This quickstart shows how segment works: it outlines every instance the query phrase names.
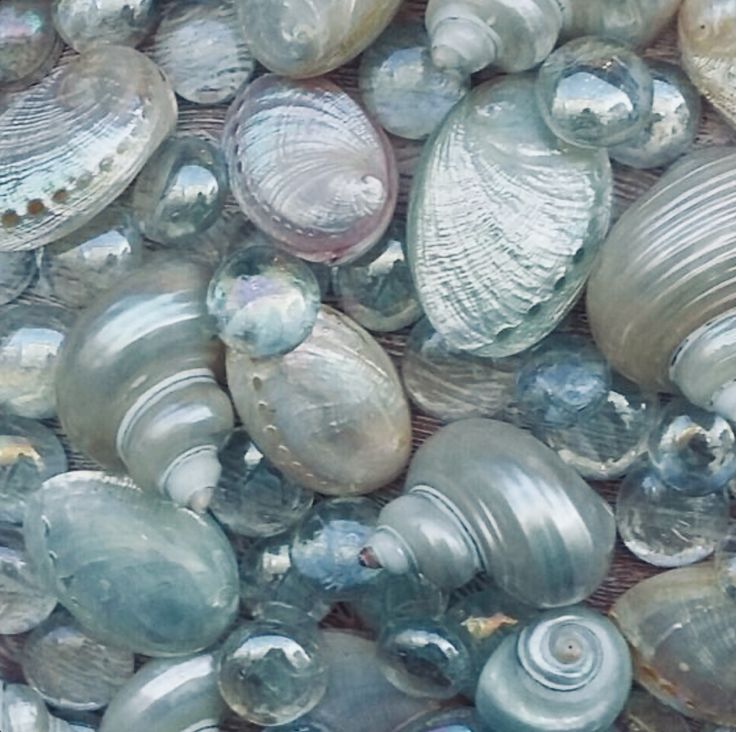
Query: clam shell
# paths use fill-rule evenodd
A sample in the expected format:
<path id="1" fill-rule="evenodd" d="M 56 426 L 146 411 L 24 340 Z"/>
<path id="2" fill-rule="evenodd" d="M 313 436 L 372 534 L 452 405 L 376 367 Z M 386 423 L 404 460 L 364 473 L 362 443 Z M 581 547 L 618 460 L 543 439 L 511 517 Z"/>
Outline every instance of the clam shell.
<path id="1" fill-rule="evenodd" d="M 36 248 L 56 240 L 82 226 L 120 194 L 138 173 L 149 156 L 173 129 L 176 122 L 177 110 L 173 92 L 157 67 L 141 53 L 129 48 L 109 46 L 92 48 L 30 89 L 8 97 L 0 115 L 0 252 Z"/>
<path id="2" fill-rule="evenodd" d="M 689 716 L 726 725 L 736 725 L 736 665 L 733 660 L 736 649 L 736 602 L 717 586 L 715 568 L 709 563 L 681 569 L 672 570 L 645 580 L 629 590 L 615 603 L 611 614 L 632 647 L 636 678 L 649 692 L 668 705 Z"/>
<path id="3" fill-rule="evenodd" d="M 346 93 L 334 84 L 323 79 L 298 82 L 267 74 L 244 88 L 231 105 L 225 129 L 225 152 L 229 167 L 232 190 L 244 213 L 261 229 L 280 242 L 285 249 L 307 260 L 335 263 L 354 260 L 379 240 L 388 226 L 396 203 L 398 180 L 394 154 L 384 134 Z"/>
<path id="4" fill-rule="evenodd" d="M 408 255 L 421 302 L 429 321 L 451 348 L 486 357 L 498 357 L 516 354 L 540 340 L 561 321 L 583 288 L 598 247 L 607 230 L 611 212 L 612 180 L 610 164 L 606 152 L 567 147 L 552 135 L 538 113 L 532 77 L 517 77 L 479 86 L 454 108 L 426 149 L 415 178 L 408 219 Z"/>
<path id="5" fill-rule="evenodd" d="M 669 370 L 671 360 L 685 338 L 714 317 L 736 306 L 736 148 L 718 147 L 693 153 L 671 168 L 650 191 L 643 196 L 622 215 L 603 246 L 587 288 L 587 305 L 590 324 L 597 343 L 614 368 L 642 386 L 658 390 L 671 390 Z"/>
<path id="6" fill-rule="evenodd" d="M 720 111 L 731 125 L 736 125 L 736 87 L 733 80 L 736 69 L 736 0 L 685 0 L 680 11 L 679 20 L 679 36 L 682 65 L 699 91 Z"/>
<path id="7" fill-rule="evenodd" d="M 400 7 L 402 0 L 278 0 L 235 0 L 240 24 L 255 58 L 273 72 L 296 78 L 313 77 L 335 69 L 355 57 L 372 43 L 389 23 Z"/>

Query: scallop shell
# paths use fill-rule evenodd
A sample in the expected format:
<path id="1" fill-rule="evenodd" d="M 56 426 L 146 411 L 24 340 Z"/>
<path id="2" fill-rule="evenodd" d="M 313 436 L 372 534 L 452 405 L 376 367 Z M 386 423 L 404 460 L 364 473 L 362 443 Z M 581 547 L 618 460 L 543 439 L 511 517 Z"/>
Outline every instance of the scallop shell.
<path id="1" fill-rule="evenodd" d="M 671 168 L 654 187 L 624 213 L 605 242 L 588 285 L 587 302 L 589 321 L 597 343 L 614 368 L 642 386 L 658 390 L 672 390 L 668 369 L 676 350 L 693 331 L 736 305 L 736 148 L 718 147 L 693 153 Z"/>
<path id="2" fill-rule="evenodd" d="M 233 399 L 244 426 L 266 457 L 291 480 L 321 493 L 340 495 L 365 493 L 384 486 L 399 474 L 408 460 L 411 443 L 409 408 L 395 369 L 387 355 L 370 335 L 347 317 L 323 305 L 310 336 L 299 346 L 280 358 L 253 360 L 246 353 L 229 350 L 227 360 L 227 376 Z"/>
<path id="3" fill-rule="evenodd" d="M 736 70 L 736 0 L 684 0 L 679 17 L 679 37 L 682 61 L 682 65 L 699 91 L 721 112 L 729 123 L 736 126 L 736 86 L 733 81 Z"/>
<path id="4" fill-rule="evenodd" d="M 343 90 L 327 80 L 295 81 L 267 74 L 244 88 L 231 105 L 225 129 L 225 152 L 229 167 L 232 190 L 246 216 L 290 252 L 310 261 L 341 263 L 355 259 L 379 240 L 388 226 L 396 203 L 398 179 L 393 151 L 384 134 Z"/>
<path id="5" fill-rule="evenodd" d="M 408 251 L 414 279 L 426 316 L 451 348 L 486 357 L 511 356 L 537 343 L 561 321 L 581 292 L 599 244 L 607 231 L 611 213 L 612 175 L 606 152 L 567 147 L 552 135 L 538 113 L 532 77 L 516 77 L 479 86 L 454 108 L 427 147 L 414 182 L 408 222 Z"/>
<path id="6" fill-rule="evenodd" d="M 335 69 L 355 57 L 372 43 L 389 23 L 401 6 L 400 0 L 235 0 L 242 30 L 256 59 L 269 69 L 277 73 L 297 78 L 313 77 Z"/>
<path id="7" fill-rule="evenodd" d="M 736 602 L 717 586 L 715 568 L 710 563 L 669 571 L 643 581 L 629 590 L 615 603 L 611 614 L 633 649 L 636 678 L 649 692 L 668 705 L 689 716 L 725 725 L 736 725 L 736 665 L 733 658 L 736 653 Z"/>
<path id="8" fill-rule="evenodd" d="M 130 48 L 107 46 L 92 49 L 58 70 L 31 89 L 8 97 L 0 115 L 0 252 L 36 248 L 56 240 L 82 226 L 118 196 L 134 178 L 150 155 L 176 125 L 177 109 L 173 92 L 157 67 L 142 54 Z"/>

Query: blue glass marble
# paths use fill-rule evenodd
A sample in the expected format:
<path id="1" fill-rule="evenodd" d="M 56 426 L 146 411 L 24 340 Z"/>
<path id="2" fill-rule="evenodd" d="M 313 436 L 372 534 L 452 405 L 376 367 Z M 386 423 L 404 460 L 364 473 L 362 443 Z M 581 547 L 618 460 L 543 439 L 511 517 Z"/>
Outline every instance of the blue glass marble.
<path id="1" fill-rule="evenodd" d="M 305 615 L 302 623 L 283 623 L 278 620 L 261 619 L 244 624 L 227 638 L 218 655 L 218 686 L 227 705 L 240 716 L 253 723 L 269 726 L 291 722 L 313 709 L 325 694 L 327 687 L 327 663 L 321 648 L 316 625 Z"/>
<path id="2" fill-rule="evenodd" d="M 293 566 L 305 579 L 331 599 L 347 599 L 364 590 L 378 578 L 379 573 L 360 564 L 359 555 L 375 528 L 379 511 L 377 504 L 366 498 L 338 498 L 324 501 L 314 506 L 297 528 L 290 553 Z"/>
<path id="3" fill-rule="evenodd" d="M 220 337 L 231 348 L 244 351 L 257 358 L 283 354 L 292 350 L 305 340 L 312 330 L 319 310 L 321 294 L 318 282 L 310 268 L 305 263 L 293 256 L 268 245 L 253 245 L 236 251 L 221 265 L 212 278 L 207 295 L 207 306 L 210 313 L 216 320 Z"/>
<path id="4" fill-rule="evenodd" d="M 582 147 L 609 147 L 636 138 L 647 125 L 651 116 L 654 87 L 652 76 L 644 61 L 623 45 L 615 41 L 590 36 L 573 40 L 553 52 L 542 65 L 537 80 L 537 97 L 541 113 L 550 129 L 565 142 Z"/>
<path id="5" fill-rule="evenodd" d="M 0 306 L 10 302 L 19 296 L 30 284 L 37 271 L 35 253 L 28 251 L 21 252 L 0 252 Z"/>
<path id="6" fill-rule="evenodd" d="M 736 476 L 736 435 L 730 423 L 718 415 L 694 406 L 681 398 L 673 401 L 663 409 L 657 422 L 650 434 L 648 445 L 649 455 L 652 465 L 666 483 L 674 488 L 693 495 L 701 495 L 721 489 Z"/>
<path id="7" fill-rule="evenodd" d="M 487 727 L 481 722 L 475 710 L 470 707 L 460 707 L 453 709 L 431 712 L 398 728 L 392 732 L 489 732 Z"/>
<path id="8" fill-rule="evenodd" d="M 587 416 L 596 412 L 605 400 L 611 387 L 611 373 L 606 361 L 591 342 L 582 336 L 554 334 L 543 341 L 524 357 L 516 377 L 516 397 L 519 408 L 529 423 L 557 427 L 571 427 Z"/>
<path id="9" fill-rule="evenodd" d="M 279 534 L 297 523 L 311 507 L 314 497 L 313 492 L 289 481 L 265 458 L 243 428 L 237 428 L 230 436 L 219 452 L 222 473 L 213 493 L 210 509 L 221 524 L 237 534 L 252 537 L 267 537 Z"/>

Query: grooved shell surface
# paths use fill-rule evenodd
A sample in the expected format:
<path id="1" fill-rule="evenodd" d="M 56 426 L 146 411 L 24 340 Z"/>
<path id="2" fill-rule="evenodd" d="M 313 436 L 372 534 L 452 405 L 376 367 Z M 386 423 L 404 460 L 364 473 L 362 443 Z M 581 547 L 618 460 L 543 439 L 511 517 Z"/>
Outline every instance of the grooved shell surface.
<path id="1" fill-rule="evenodd" d="M 694 153 L 670 169 L 655 186 L 624 213 L 605 242 L 588 285 L 587 302 L 589 321 L 597 343 L 614 368 L 645 387 L 661 390 L 671 389 L 668 372 L 672 355 L 687 336 L 712 318 L 736 306 L 736 253 L 736 147 L 719 147 Z"/>
<path id="2" fill-rule="evenodd" d="M 231 105 L 225 130 L 225 153 L 228 161 L 232 191 L 246 216 L 293 254 L 311 261 L 339 263 L 355 259 L 379 240 L 388 226 L 396 203 L 398 180 L 394 153 L 385 136 L 350 96 L 330 81 L 320 79 L 299 82 L 267 74 L 244 88 Z"/>
<path id="3" fill-rule="evenodd" d="M 133 49 L 108 46 L 95 48 L 76 58 L 30 89 L 11 96 L 0 114 L 0 251 L 34 249 L 56 240 L 82 226 L 120 194 L 140 170 L 148 157 L 173 129 L 176 122 L 177 110 L 173 92 L 157 67 L 147 58 Z"/>
<path id="4" fill-rule="evenodd" d="M 607 231 L 611 211 L 612 179 L 607 153 L 566 147 L 551 134 L 538 114 L 532 77 L 517 77 L 479 86 L 454 108 L 425 150 L 414 184 L 408 222 L 408 251 L 415 283 L 428 319 L 450 347 L 486 357 L 510 356 L 535 344 L 559 323 L 581 292 L 598 246 Z"/>

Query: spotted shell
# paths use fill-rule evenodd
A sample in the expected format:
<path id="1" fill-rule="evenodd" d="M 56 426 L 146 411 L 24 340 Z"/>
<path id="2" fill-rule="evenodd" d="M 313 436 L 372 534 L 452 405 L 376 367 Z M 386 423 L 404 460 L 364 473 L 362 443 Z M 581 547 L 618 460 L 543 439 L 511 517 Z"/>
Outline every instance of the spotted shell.
<path id="1" fill-rule="evenodd" d="M 229 167 L 232 191 L 246 216 L 290 252 L 310 261 L 341 263 L 355 259 L 379 240 L 389 224 L 396 202 L 398 182 L 396 162 L 388 140 L 351 97 L 333 83 L 324 79 L 297 81 L 267 74 L 241 90 L 231 106 L 225 128 L 225 152 Z"/>
<path id="2" fill-rule="evenodd" d="M 564 146 L 547 128 L 537 110 L 533 78 L 524 76 L 479 86 L 452 110 L 424 153 L 413 187 L 408 220 L 408 252 L 414 279 L 426 316 L 450 348 L 489 358 L 517 354 L 539 341 L 561 321 L 583 288 L 598 247 L 607 230 L 611 213 L 612 179 L 607 153 Z"/>
<path id="3" fill-rule="evenodd" d="M 171 88 L 156 66 L 141 53 L 126 47 L 95 47 L 59 69 L 34 87 L 6 98 L 0 116 L 0 251 L 34 249 L 61 238 L 85 224 L 120 194 L 140 170 L 149 156 L 173 129 L 177 119 L 177 107 Z"/>

